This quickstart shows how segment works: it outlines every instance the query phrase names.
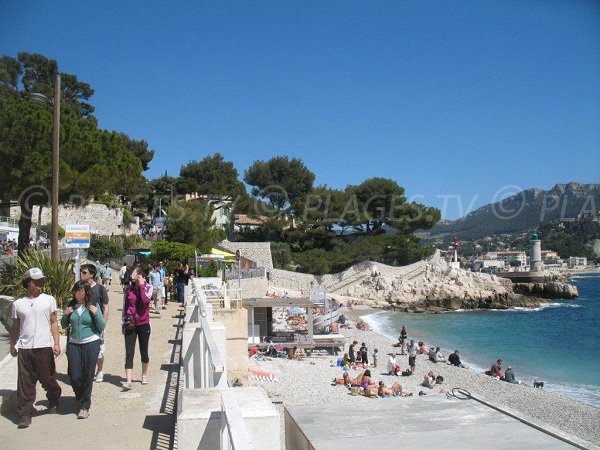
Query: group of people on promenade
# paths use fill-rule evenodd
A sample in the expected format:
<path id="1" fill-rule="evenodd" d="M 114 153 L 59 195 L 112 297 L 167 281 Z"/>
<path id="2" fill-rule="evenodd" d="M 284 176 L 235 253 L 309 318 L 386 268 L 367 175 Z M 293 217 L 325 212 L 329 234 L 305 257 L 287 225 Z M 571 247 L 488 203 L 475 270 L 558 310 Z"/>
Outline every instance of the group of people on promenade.
<path id="1" fill-rule="evenodd" d="M 17 413 L 20 417 L 17 428 L 28 428 L 32 421 L 37 381 L 45 389 L 48 402 L 48 413 L 57 414 L 62 391 L 56 379 L 55 359 L 61 352 L 56 299 L 42 291 L 47 278 L 39 268 L 31 268 L 25 272 L 22 282 L 27 294 L 12 303 L 11 355 L 18 358 Z M 72 297 L 64 309 L 60 322 L 63 329 L 67 330 L 67 347 L 68 373 L 77 403 L 77 419 L 85 419 L 90 416 L 91 396 L 94 382 L 102 382 L 104 378 L 103 367 L 107 341 L 105 331 L 110 312 L 108 291 L 104 285 L 96 282 L 98 273 L 96 264 L 83 264 L 80 268 L 79 279 L 72 287 Z M 125 380 L 122 385 L 123 392 L 133 389 L 133 363 L 137 341 L 139 348 L 142 369 L 141 384 L 148 384 L 150 325 L 150 310 L 155 291 L 155 283 L 151 283 L 150 272 L 155 271 L 156 265 L 148 272 L 138 265 L 126 268 L 127 279 L 121 280 L 124 287 L 121 323 L 125 346 Z M 183 296 L 185 277 L 180 277 L 178 300 L 183 301 Z M 179 264 L 178 268 L 187 275 L 184 264 Z"/>

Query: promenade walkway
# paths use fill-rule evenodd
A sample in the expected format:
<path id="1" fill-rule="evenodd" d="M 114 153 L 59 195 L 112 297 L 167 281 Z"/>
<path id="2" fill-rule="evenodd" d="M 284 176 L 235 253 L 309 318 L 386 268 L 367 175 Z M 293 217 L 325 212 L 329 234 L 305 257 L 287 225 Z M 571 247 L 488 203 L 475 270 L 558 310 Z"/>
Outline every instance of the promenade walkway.
<path id="1" fill-rule="evenodd" d="M 120 386 L 124 376 L 124 346 L 120 323 L 122 304 L 122 294 L 118 282 L 114 282 L 108 292 L 111 306 L 107 328 L 107 349 L 104 366 L 104 382 L 94 384 L 90 418 L 78 421 L 74 395 L 67 374 L 67 359 L 64 353 L 57 358 L 58 380 L 63 390 L 58 415 L 46 414 L 47 402 L 44 391 L 39 384 L 35 405 L 38 411 L 33 418 L 32 425 L 26 429 L 17 429 L 18 417 L 15 412 L 17 361 L 9 356 L 0 365 L 0 394 L 2 402 L 0 421 L 0 448 L 20 449 L 43 448 L 102 449 L 168 449 L 173 447 L 175 416 L 175 404 L 179 362 L 179 304 L 170 302 L 160 315 L 151 314 L 151 327 L 149 385 L 141 385 L 141 365 L 137 346 L 134 362 L 134 389 L 123 393 Z M 63 337 L 62 350 L 65 350 Z"/>

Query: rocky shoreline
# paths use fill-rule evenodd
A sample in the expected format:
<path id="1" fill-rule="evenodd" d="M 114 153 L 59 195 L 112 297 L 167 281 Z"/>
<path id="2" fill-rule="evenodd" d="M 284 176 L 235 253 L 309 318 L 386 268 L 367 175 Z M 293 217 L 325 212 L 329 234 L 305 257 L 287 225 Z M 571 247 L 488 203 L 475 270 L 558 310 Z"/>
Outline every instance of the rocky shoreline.
<path id="1" fill-rule="evenodd" d="M 506 309 L 514 307 L 536 308 L 551 299 L 562 298 L 575 298 L 579 295 L 576 287 L 564 281 L 552 280 L 541 283 L 514 283 L 508 279 L 485 273 L 478 273 L 450 267 L 446 261 L 441 259 L 427 266 L 424 273 L 412 278 L 386 275 L 374 271 L 370 277 L 362 280 L 360 284 L 349 287 L 343 295 L 331 295 L 344 305 L 351 301 L 355 304 L 362 304 L 377 308 L 390 308 L 410 312 L 439 312 L 463 309 Z"/>

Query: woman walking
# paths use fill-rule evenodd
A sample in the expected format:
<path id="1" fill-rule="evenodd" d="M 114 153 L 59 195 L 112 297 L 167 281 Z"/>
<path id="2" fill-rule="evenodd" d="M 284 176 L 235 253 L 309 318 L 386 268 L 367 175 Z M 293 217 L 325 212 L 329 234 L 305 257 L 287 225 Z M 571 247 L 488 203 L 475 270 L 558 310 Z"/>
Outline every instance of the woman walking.
<path id="1" fill-rule="evenodd" d="M 133 374 L 133 362 L 135 351 L 136 340 L 139 341 L 139 348 L 141 357 L 142 369 L 141 384 L 148 384 L 148 375 L 149 357 L 148 353 L 150 336 L 151 332 L 150 323 L 149 308 L 152 295 L 152 287 L 147 283 L 140 267 L 134 267 L 131 272 L 131 284 L 125 289 L 122 321 L 126 355 L 125 362 L 126 381 L 123 385 L 123 390 L 127 391 L 133 388 L 132 380 Z"/>
<path id="2" fill-rule="evenodd" d="M 101 309 L 91 303 L 92 297 L 90 285 L 84 281 L 77 281 L 72 289 L 73 299 L 67 306 L 61 319 L 63 329 L 70 325 L 71 329 L 67 346 L 68 372 L 78 405 L 77 419 L 88 419 L 91 403 L 91 396 L 96 365 L 101 345 L 100 334 L 105 329 L 105 323 Z"/>

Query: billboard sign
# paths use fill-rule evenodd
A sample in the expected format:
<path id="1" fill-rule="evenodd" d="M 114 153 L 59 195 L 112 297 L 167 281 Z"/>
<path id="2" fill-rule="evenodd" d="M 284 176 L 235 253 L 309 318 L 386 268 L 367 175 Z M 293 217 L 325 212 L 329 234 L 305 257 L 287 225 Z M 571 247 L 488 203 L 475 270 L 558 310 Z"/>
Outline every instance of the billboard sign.
<path id="1" fill-rule="evenodd" d="M 79 224 L 66 225 L 65 232 L 65 247 L 70 248 L 89 248 L 90 246 L 91 234 L 89 225 Z"/>

